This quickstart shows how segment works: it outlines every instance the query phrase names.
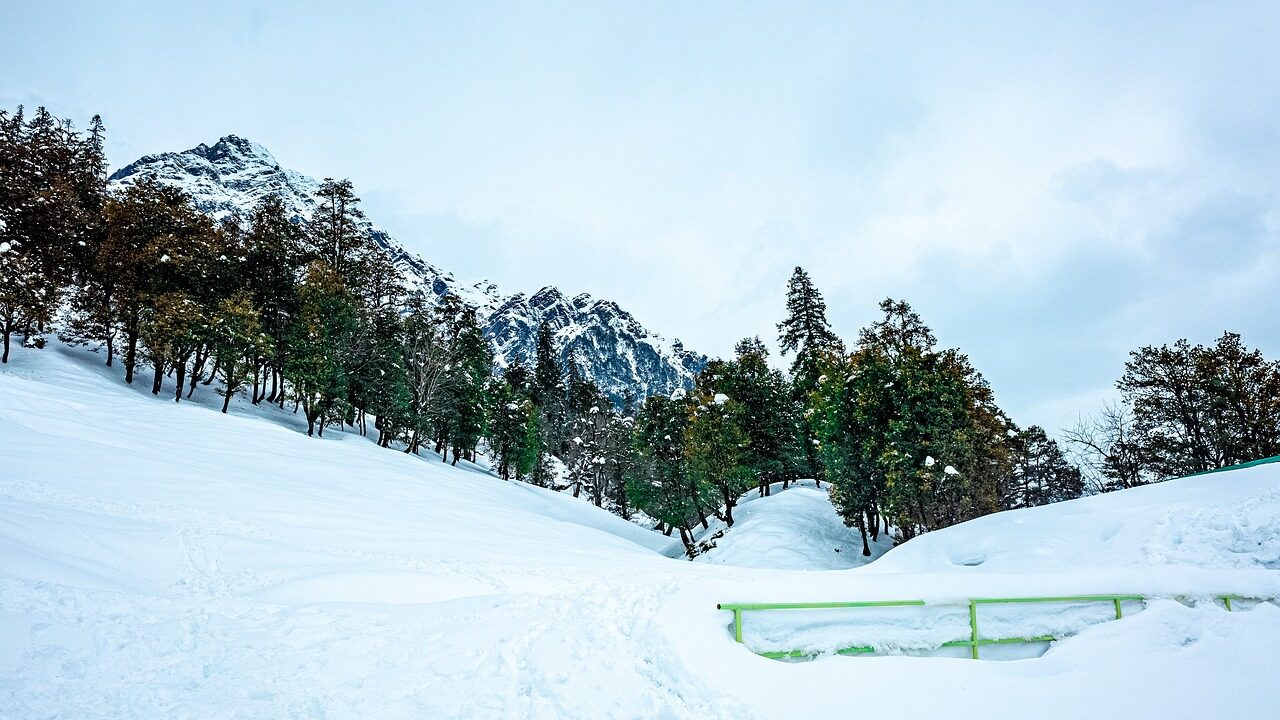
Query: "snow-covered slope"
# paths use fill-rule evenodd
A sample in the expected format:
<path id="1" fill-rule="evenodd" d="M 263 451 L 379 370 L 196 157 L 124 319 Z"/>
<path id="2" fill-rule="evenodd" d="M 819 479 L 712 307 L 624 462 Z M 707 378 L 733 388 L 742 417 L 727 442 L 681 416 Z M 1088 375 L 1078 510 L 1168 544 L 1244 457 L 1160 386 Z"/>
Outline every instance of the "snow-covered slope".
<path id="1" fill-rule="evenodd" d="M 555 287 L 545 287 L 530 296 L 520 293 L 505 296 L 492 282 L 465 283 L 407 250 L 368 219 L 363 228 L 388 255 L 404 277 L 406 286 L 435 296 L 454 295 L 476 308 L 501 364 L 532 361 L 539 323 L 547 322 L 555 334 L 555 344 L 563 360 L 573 355 L 589 377 L 616 401 L 630 394 L 641 399 L 651 394 L 666 394 L 678 387 L 689 387 L 707 358 L 646 329 L 616 303 L 582 294 L 569 299 Z M 215 217 L 243 217 L 266 196 L 279 195 L 297 222 L 309 217 L 317 203 L 315 194 L 320 184 L 314 179 L 282 167 L 265 147 L 244 138 L 229 134 L 211 146 L 203 144 L 186 151 L 147 155 L 115 172 L 110 178 L 114 187 L 146 176 L 187 191 L 199 209 Z"/>
<path id="2" fill-rule="evenodd" d="M 92 354 L 55 346 L 42 351 L 20 349 L 0 373 L 0 717 L 137 718 L 173 717 L 300 718 L 752 718 L 862 716 L 1023 718 L 1134 717 L 1273 717 L 1280 709 L 1274 682 L 1280 609 L 1268 604 L 1228 613 L 1219 607 L 1159 601 L 1107 624 L 1073 620 L 1079 633 L 1035 659 L 1009 663 L 933 658 L 826 658 L 795 664 L 766 660 L 735 643 L 717 602 L 924 598 L 1105 592 L 1280 595 L 1280 572 L 1268 566 L 1279 504 L 1280 465 L 1191 479 L 1038 510 L 998 515 L 909 542 L 861 569 L 827 572 L 745 568 L 664 558 L 669 541 L 568 497 L 388 450 L 346 433 L 311 440 L 291 426 L 292 415 L 235 406 L 231 417 L 189 403 L 174 404 L 125 385 Z M 842 643 L 942 634 L 950 620 L 944 604 L 911 621 L 867 615 L 839 618 L 808 615 L 778 642 Z M 746 639 L 756 647 L 782 628 L 751 616 Z"/>

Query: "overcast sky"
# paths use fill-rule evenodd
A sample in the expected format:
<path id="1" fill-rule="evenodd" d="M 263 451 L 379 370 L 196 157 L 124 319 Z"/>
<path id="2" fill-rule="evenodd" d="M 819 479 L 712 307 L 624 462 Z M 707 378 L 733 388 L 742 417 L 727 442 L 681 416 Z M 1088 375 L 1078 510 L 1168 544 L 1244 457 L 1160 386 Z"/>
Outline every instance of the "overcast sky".
<path id="1" fill-rule="evenodd" d="M 43 105 L 84 125 L 94 112 L 107 121 L 110 160 L 118 167 L 145 153 L 185 149 L 234 132 L 267 146 L 284 165 L 315 176 L 350 177 L 372 218 L 409 247 L 464 279 L 490 279 L 509 292 L 549 285 L 615 299 L 647 326 L 712 355 L 729 353 L 742 335 L 774 337 L 787 277 L 796 264 L 808 268 L 828 300 L 833 326 L 847 339 L 876 316 L 876 302 L 887 295 L 910 300 L 944 343 L 967 351 L 1016 422 L 1060 429 L 1107 397 L 1130 348 L 1184 337 L 1206 343 L 1228 328 L 1280 358 L 1280 247 L 1280 4 L 1044 3 L 1019 10 L 1009 4 L 599 2 L 495 5 L 399 3 L 73 3 L 5 0 L 0 8 L 0 106 Z"/>

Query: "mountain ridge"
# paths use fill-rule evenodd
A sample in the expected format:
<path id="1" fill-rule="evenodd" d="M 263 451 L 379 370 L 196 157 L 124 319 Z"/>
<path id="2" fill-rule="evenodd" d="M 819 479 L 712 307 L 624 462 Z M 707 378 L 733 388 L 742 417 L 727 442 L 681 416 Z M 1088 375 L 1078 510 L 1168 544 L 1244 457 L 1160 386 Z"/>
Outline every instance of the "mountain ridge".
<path id="1" fill-rule="evenodd" d="M 539 325 L 545 322 L 553 333 L 553 342 L 562 363 L 573 357 L 586 376 L 618 404 L 690 386 L 708 358 L 648 329 L 616 302 L 582 293 L 570 297 L 554 286 L 545 286 L 530 294 L 522 292 L 504 294 L 496 284 L 486 281 L 467 283 L 409 250 L 366 217 L 360 224 L 363 231 L 389 256 L 408 288 L 436 297 L 452 295 L 475 308 L 500 368 L 516 362 L 532 363 Z M 233 217 L 244 220 L 253 207 L 270 194 L 280 197 L 295 222 L 305 222 L 317 204 L 318 180 L 282 166 L 266 147 L 240 135 L 229 134 L 210 145 L 202 143 L 186 151 L 149 154 L 113 172 L 108 181 L 115 188 L 145 176 L 184 189 L 197 209 L 215 218 Z"/>

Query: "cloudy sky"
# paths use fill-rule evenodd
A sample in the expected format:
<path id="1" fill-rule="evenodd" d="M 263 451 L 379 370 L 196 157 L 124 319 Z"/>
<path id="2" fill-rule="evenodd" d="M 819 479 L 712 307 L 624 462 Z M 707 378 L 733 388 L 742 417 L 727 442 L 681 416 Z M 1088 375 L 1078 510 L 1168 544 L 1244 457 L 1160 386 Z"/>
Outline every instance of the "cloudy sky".
<path id="1" fill-rule="evenodd" d="M 772 336 L 782 313 L 785 282 L 794 265 L 807 267 L 828 299 L 833 326 L 846 338 L 875 317 L 879 298 L 909 299 L 944 343 L 967 351 L 1016 421 L 1059 429 L 1106 398 L 1130 348 L 1184 337 L 1206 343 L 1228 328 L 1273 357 L 1280 357 L 1280 48 L 1280 4 L 1040 3 L 1019 9 L 1008 3 L 451 3 L 72 3 L 8 1 L 0 5 L 0 106 L 41 105 L 84 124 L 95 111 L 106 118 L 114 166 L 150 152 L 185 149 L 233 132 L 264 144 L 287 166 L 312 175 L 352 178 L 370 215 L 409 247 L 463 278 L 492 280 L 510 292 L 548 285 L 614 298 L 650 327 L 710 354 L 726 354 L 742 335 Z"/>

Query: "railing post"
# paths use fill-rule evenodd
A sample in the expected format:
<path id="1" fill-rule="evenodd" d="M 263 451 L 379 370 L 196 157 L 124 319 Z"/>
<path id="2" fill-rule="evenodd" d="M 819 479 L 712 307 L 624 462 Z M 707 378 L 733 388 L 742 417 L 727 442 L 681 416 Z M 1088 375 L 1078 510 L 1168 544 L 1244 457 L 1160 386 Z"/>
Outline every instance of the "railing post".
<path id="1" fill-rule="evenodd" d="M 742 635 L 742 613 L 741 609 L 736 608 L 733 610 L 734 622 L 734 632 L 735 640 L 738 644 L 743 642 Z"/>
<path id="2" fill-rule="evenodd" d="M 1115 617 L 1117 620 L 1122 619 L 1122 610 L 1121 601 L 1119 598 L 1115 598 L 1114 601 Z"/>
<path id="3" fill-rule="evenodd" d="M 979 633 L 977 624 L 976 603 L 971 599 L 969 602 L 969 614 L 971 629 L 971 653 L 972 659 L 979 659 Z"/>

